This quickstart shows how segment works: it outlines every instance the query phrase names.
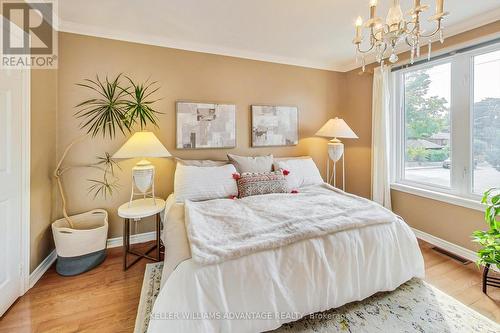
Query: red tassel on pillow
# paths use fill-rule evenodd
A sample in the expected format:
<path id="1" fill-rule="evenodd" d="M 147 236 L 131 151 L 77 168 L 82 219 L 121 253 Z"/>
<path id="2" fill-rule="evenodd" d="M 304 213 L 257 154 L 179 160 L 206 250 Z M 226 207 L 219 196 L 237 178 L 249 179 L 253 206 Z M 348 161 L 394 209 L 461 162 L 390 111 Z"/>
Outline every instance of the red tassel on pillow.
<path id="1" fill-rule="evenodd" d="M 298 194 L 299 193 L 298 190 L 295 189 L 290 192 L 293 194 Z"/>
<path id="2" fill-rule="evenodd" d="M 238 197 L 236 195 L 233 195 L 229 196 L 229 199 L 236 200 Z"/>
<path id="3" fill-rule="evenodd" d="M 234 180 L 239 180 L 241 177 L 242 176 L 238 173 L 233 173 L 232 176 Z"/>
<path id="4" fill-rule="evenodd" d="M 286 176 L 290 174 L 290 171 L 285 169 L 283 169 L 283 171 L 282 171 L 284 176 Z"/>

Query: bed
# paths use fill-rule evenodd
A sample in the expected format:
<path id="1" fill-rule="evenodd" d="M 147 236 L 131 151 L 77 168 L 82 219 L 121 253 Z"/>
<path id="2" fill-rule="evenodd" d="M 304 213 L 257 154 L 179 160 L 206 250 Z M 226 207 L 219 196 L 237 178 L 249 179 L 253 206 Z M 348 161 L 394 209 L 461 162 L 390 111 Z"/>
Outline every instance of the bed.
<path id="1" fill-rule="evenodd" d="M 371 201 L 337 190 L 327 184 L 315 184 L 302 187 L 293 194 L 283 193 L 260 195 L 239 199 L 223 199 L 177 202 L 175 194 L 168 198 L 165 213 L 163 239 L 166 246 L 166 255 L 161 282 L 162 286 L 152 311 L 148 332 L 261 332 L 271 330 L 309 314 L 341 306 L 347 303 L 363 299 L 381 291 L 390 291 L 414 277 L 424 277 L 423 259 L 413 232 L 401 218 Z"/>

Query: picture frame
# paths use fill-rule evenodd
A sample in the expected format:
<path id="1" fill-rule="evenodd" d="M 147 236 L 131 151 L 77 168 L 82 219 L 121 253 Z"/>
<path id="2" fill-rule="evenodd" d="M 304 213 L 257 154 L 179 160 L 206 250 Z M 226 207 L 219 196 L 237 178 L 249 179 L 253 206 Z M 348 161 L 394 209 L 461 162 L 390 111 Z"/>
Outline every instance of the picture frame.
<path id="1" fill-rule="evenodd" d="M 294 106 L 270 105 L 251 105 L 251 147 L 258 147 L 294 146 L 298 144 L 299 138 L 299 124 L 298 107 Z"/>
<path id="2" fill-rule="evenodd" d="M 176 149 L 227 149 L 236 147 L 236 104 L 224 104 L 200 102 L 176 101 Z"/>

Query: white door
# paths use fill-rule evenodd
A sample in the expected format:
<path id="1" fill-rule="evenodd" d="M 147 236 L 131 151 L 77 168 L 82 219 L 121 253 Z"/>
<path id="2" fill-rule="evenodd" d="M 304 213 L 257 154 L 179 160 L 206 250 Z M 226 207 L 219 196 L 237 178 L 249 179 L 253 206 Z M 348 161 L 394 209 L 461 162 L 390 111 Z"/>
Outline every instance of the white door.
<path id="1" fill-rule="evenodd" d="M 27 97 L 26 84 L 26 70 L 8 70 L 0 69 L 0 317 L 25 290 L 25 275 L 22 271 L 25 254 L 23 247 L 27 240 L 23 237 L 25 217 L 26 212 L 22 211 L 23 203 L 23 189 L 26 185 L 23 179 L 23 168 L 26 163 L 21 160 L 25 157 L 24 148 L 26 144 L 23 140 L 23 135 L 27 129 L 24 122 L 26 115 L 26 103 L 23 99 Z"/>

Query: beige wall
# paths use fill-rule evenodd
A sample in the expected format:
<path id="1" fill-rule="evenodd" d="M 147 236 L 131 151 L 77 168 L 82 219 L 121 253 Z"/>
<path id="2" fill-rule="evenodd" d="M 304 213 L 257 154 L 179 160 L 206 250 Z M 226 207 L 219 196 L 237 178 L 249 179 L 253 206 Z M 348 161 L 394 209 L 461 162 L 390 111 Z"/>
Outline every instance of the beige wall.
<path id="1" fill-rule="evenodd" d="M 346 147 L 347 191 L 366 197 L 370 196 L 371 170 L 371 96 L 372 74 L 359 75 L 359 69 L 346 73 L 339 73 L 144 45 L 64 33 L 59 33 L 59 71 L 32 70 L 32 102 L 31 271 L 53 250 L 50 222 L 61 215 L 59 209 L 53 209 L 58 199 L 51 183 L 51 173 L 56 160 L 68 143 L 82 133 L 74 116 L 74 106 L 88 96 L 88 92 L 75 86 L 78 81 L 96 74 L 112 76 L 121 72 L 129 73 L 136 80 L 152 79 L 158 81 L 161 88 L 158 95 L 163 98 L 156 107 L 165 114 L 160 115 L 160 129 L 154 129 L 161 140 L 174 155 L 183 158 L 223 158 L 227 152 L 255 155 L 273 153 L 278 156 L 310 154 L 324 173 L 326 158 L 326 140 L 312 137 L 316 130 L 329 118 L 336 115 L 342 116 L 358 135 L 358 140 L 345 140 Z M 175 100 L 186 100 L 235 103 L 237 107 L 237 148 L 229 150 L 180 151 L 175 149 Z M 482 215 L 478 212 L 393 191 L 394 210 L 408 220 L 413 227 L 470 248 L 469 235 L 471 230 L 482 226 Z M 300 111 L 300 144 L 295 147 L 250 149 L 250 113 L 249 106 L 253 103 L 297 105 Z M 93 200 L 87 195 L 85 178 L 99 177 L 99 173 L 83 169 L 76 169 L 68 173 L 63 182 L 68 192 L 70 213 L 77 213 L 99 207 L 106 208 L 111 214 L 109 237 L 121 236 L 121 222 L 116 215 L 116 207 L 127 200 L 130 187 L 130 170 L 136 161 L 121 161 L 122 171 L 117 173 L 122 186 L 120 192 L 109 200 Z M 88 140 L 75 148 L 68 157 L 67 165 L 92 163 L 96 155 L 106 151 L 113 153 L 126 140 L 123 136 L 112 142 L 99 139 Z M 159 159 L 153 161 L 158 168 L 157 188 L 160 195 L 164 197 L 172 191 L 174 163 L 166 159 Z M 500 21 L 447 39 L 445 45 L 434 45 L 434 50 L 500 31 Z M 152 230 L 151 221 L 139 228 L 138 232 Z"/>
<path id="2" fill-rule="evenodd" d="M 348 165 L 347 182 L 347 191 L 366 197 L 370 197 L 371 179 L 371 125 L 372 73 L 374 65 L 367 66 L 367 73 L 361 74 L 360 68 L 346 73 L 346 89 L 347 99 L 342 110 L 341 115 L 353 128 L 361 139 L 346 143 L 349 149 L 346 155 L 346 161 Z M 475 249 L 474 244 L 470 242 L 470 235 L 474 229 L 485 228 L 482 212 L 407 194 L 393 190 L 391 194 L 393 202 L 393 210 L 404 218 L 413 227 L 469 249 Z M 435 43 L 432 48 L 435 52 L 443 48 L 455 46 L 483 37 L 500 32 L 500 20 L 490 24 L 446 39 L 444 44 Z M 401 62 L 408 59 L 408 53 L 400 55 Z M 423 51 L 424 55 L 426 51 L 424 47 Z"/>
<path id="3" fill-rule="evenodd" d="M 345 95 L 343 99 L 343 107 L 340 115 L 360 138 L 353 140 L 347 139 L 343 140 L 345 145 L 346 183 L 346 191 L 368 198 L 371 196 L 371 115 L 372 83 L 372 75 L 367 73 L 361 75 L 359 70 L 344 73 L 345 77 L 346 87 Z"/>
<path id="4" fill-rule="evenodd" d="M 485 229 L 486 225 L 484 221 L 484 213 L 479 211 L 462 207 L 398 191 L 392 190 L 391 195 L 393 209 L 396 213 L 403 217 L 410 226 L 463 247 L 474 250 L 478 247 L 472 242 L 470 237 L 473 230 L 481 229 Z"/>
<path id="5" fill-rule="evenodd" d="M 56 157 L 56 140 L 57 76 L 57 70 L 31 70 L 31 153 L 30 216 L 30 250 L 31 254 L 30 261 L 30 273 L 46 258 L 53 248 L 53 242 L 50 227 L 53 216 L 53 210 L 54 194 L 52 186 L 52 174 Z"/>
<path id="6" fill-rule="evenodd" d="M 59 38 L 58 103 L 58 129 L 57 152 L 59 157 L 67 144 L 83 132 L 78 128 L 79 121 L 74 118 L 75 105 L 89 96 L 89 92 L 74 85 L 86 78 L 93 78 L 96 74 L 112 76 L 121 72 L 129 74 L 136 80 L 152 79 L 158 81 L 161 88 L 157 96 L 163 98 L 155 105 L 163 114 L 159 116 L 159 129 L 153 129 L 172 155 L 183 158 L 207 158 L 224 159 L 227 152 L 252 155 L 272 153 L 279 156 L 311 155 L 323 171 L 326 163 L 326 140 L 313 137 L 314 133 L 332 116 L 340 111 L 345 76 L 340 73 L 192 52 L 65 33 L 60 33 Z M 175 104 L 176 100 L 206 101 L 235 103 L 237 107 L 237 148 L 228 150 L 175 150 Z M 300 140 L 298 146 L 277 148 L 250 148 L 250 107 L 252 103 L 295 105 L 299 108 Z M 76 169 L 68 173 L 63 182 L 68 195 L 70 213 L 77 213 L 99 207 L 107 209 L 111 215 L 109 238 L 122 235 L 122 224 L 116 213 L 117 206 L 128 200 L 130 188 L 130 170 L 136 161 L 120 161 L 122 171 L 117 173 L 122 186 L 120 192 L 107 201 L 100 199 L 94 200 L 86 194 L 88 183 L 85 178 L 98 177 L 99 173 L 83 169 Z M 126 139 L 120 137 L 113 141 L 104 141 L 100 138 L 89 140 L 76 147 L 67 158 L 67 164 L 83 164 L 95 161 L 95 156 L 106 151 L 114 153 Z M 167 159 L 158 159 L 153 161 L 158 170 L 156 182 L 159 195 L 165 197 L 172 191 L 174 163 Z M 138 231 L 152 230 L 149 223 Z"/>

